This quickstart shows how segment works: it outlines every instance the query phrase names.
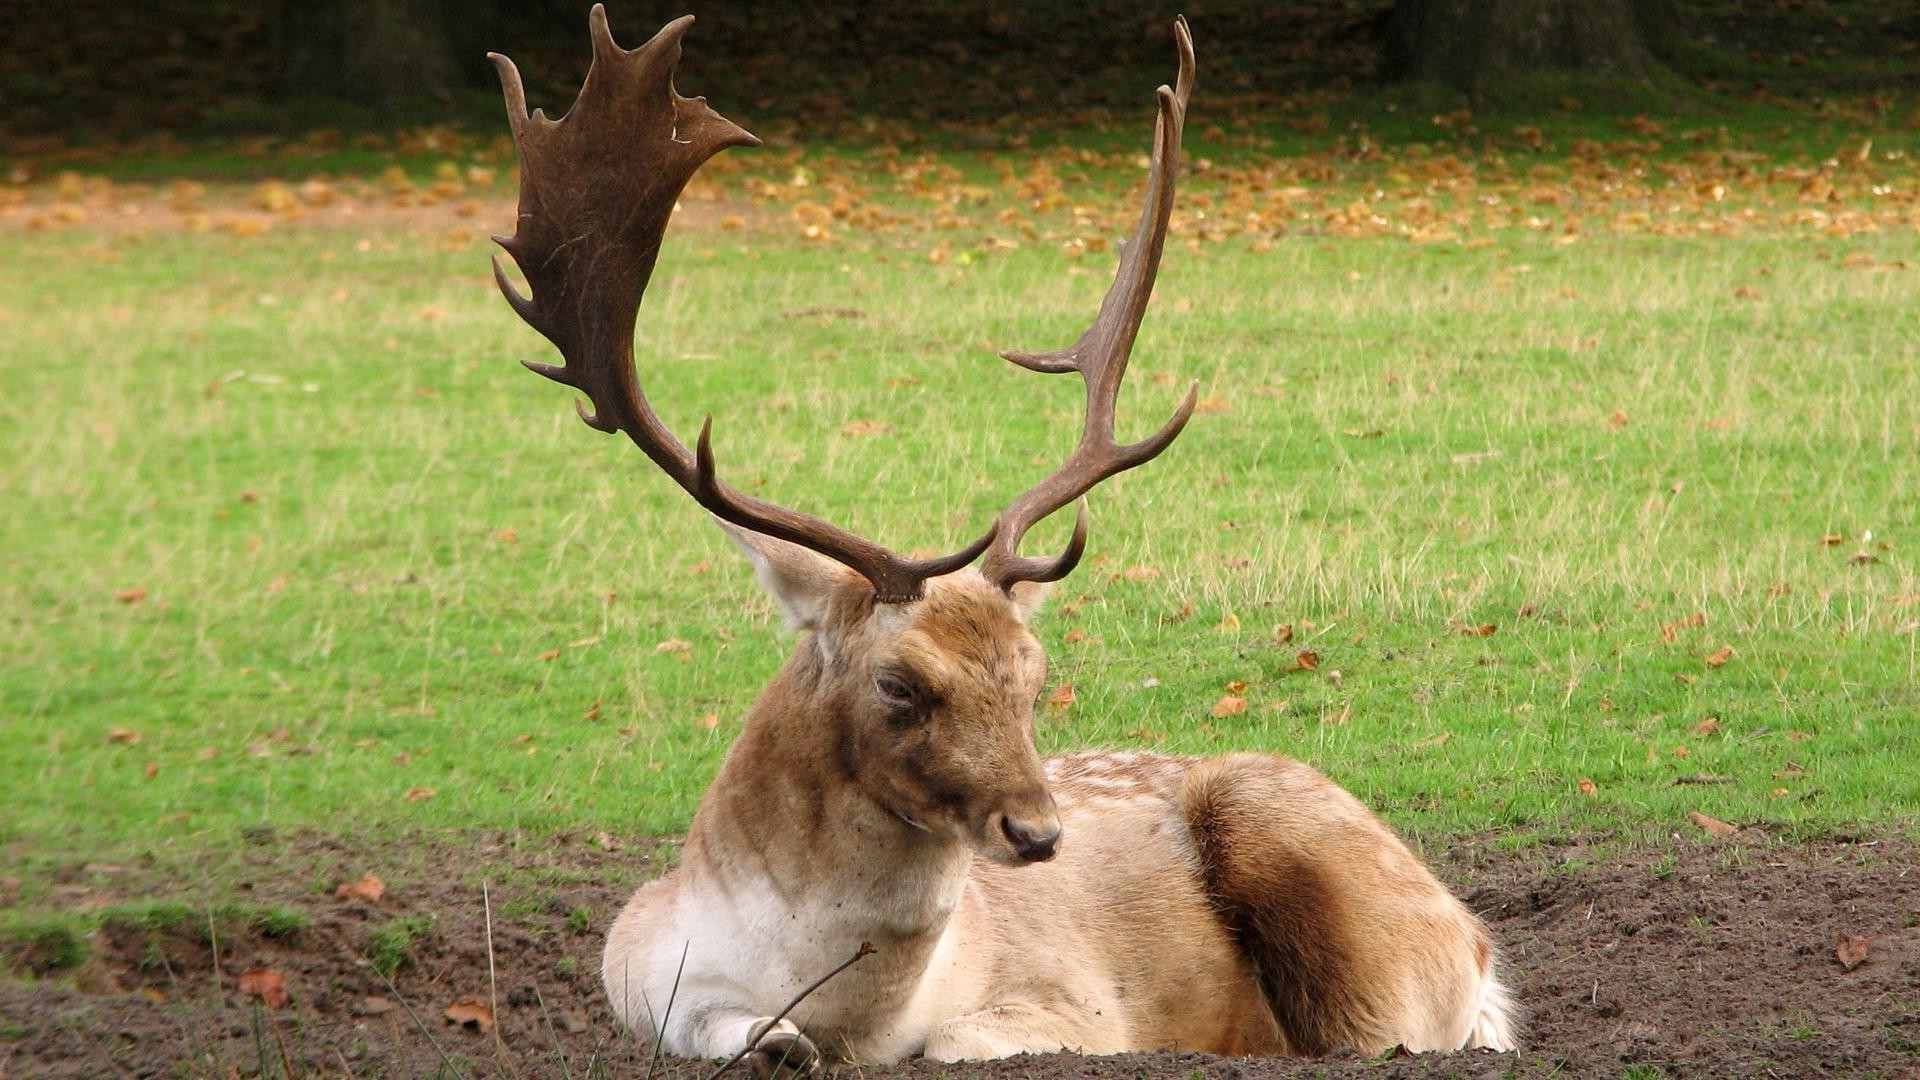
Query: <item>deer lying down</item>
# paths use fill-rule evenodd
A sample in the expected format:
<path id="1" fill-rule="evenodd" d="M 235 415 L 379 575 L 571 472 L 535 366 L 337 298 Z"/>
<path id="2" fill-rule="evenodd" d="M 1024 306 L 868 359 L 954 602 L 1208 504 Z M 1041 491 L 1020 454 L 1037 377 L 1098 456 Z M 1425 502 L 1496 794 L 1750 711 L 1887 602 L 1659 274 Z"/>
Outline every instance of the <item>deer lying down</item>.
<path id="1" fill-rule="evenodd" d="M 1079 372 L 1088 392 L 1083 437 L 1058 470 L 1012 502 L 983 537 L 950 556 L 912 561 L 819 519 L 744 494 L 718 478 L 707 424 L 691 451 L 664 426 L 641 393 L 631 351 L 635 319 L 674 200 L 702 161 L 754 138 L 671 86 L 688 17 L 632 52 L 616 47 L 600 6 L 591 15 L 595 59 L 575 107 L 562 122 L 527 112 L 517 70 L 496 55 L 523 169 L 518 233 L 501 241 L 533 287 L 528 299 L 495 270 L 512 307 L 559 348 L 565 364 L 528 366 L 587 395 L 582 417 L 598 430 L 623 432 L 725 527 L 804 639 L 758 700 L 695 817 L 677 869 L 639 889 L 610 929 L 602 972 L 613 1009 L 631 1029 L 681 1056 L 717 1058 L 745 1051 L 758 1072 L 815 1072 L 825 1059 L 884 1064 L 915 1054 L 952 1061 L 1061 1050 L 1095 1053 L 1176 1048 L 1234 1055 L 1513 1047 L 1514 1016 L 1486 931 L 1385 825 L 1319 772 L 1286 758 L 1249 754 L 1207 759 L 1096 751 L 1041 760 L 1034 747 L 1034 713 L 1047 667 L 1029 624 L 1049 583 L 1072 571 L 1088 539 L 1083 502 L 1067 551 L 1047 560 L 1017 553 L 1026 531 L 1112 474 L 1152 459 L 1178 436 L 1194 406 L 1194 393 L 1153 437 L 1127 446 L 1114 441 L 1114 404 L 1164 247 L 1194 56 L 1184 21 L 1174 25 L 1181 63 L 1176 88 L 1163 88 L 1145 206 L 1095 324 L 1068 350 L 1007 358 L 1039 373 Z M 876 950 L 775 1021 L 786 1001 L 866 943 Z"/>

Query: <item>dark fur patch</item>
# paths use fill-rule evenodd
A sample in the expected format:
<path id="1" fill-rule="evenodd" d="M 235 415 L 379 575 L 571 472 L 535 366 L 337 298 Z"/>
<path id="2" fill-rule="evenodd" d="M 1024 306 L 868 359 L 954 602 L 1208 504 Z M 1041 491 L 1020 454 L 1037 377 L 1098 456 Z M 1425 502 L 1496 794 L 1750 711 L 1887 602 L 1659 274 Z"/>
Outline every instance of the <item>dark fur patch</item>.
<path id="1" fill-rule="evenodd" d="M 1364 999 L 1348 934 L 1352 932 L 1339 915 L 1341 899 L 1312 859 L 1289 850 L 1286 841 L 1263 833 L 1271 828 L 1234 788 L 1235 772 L 1222 769 L 1189 786 L 1185 808 L 1211 902 L 1253 963 L 1262 990 L 1294 1053 L 1317 1057 L 1354 1044 L 1372 1010 Z"/>

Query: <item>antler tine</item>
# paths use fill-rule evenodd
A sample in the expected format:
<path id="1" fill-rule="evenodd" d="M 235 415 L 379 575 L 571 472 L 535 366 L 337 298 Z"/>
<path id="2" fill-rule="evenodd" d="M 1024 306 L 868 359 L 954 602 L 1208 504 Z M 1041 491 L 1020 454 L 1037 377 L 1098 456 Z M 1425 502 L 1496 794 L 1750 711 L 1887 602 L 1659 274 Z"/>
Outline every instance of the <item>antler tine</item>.
<path id="1" fill-rule="evenodd" d="M 1049 353 L 1003 352 L 1005 360 L 1045 375 L 1079 371 L 1085 383 L 1087 406 L 1081 438 L 1064 463 L 1052 474 L 1016 499 L 1002 516 L 1000 534 L 986 554 L 982 573 L 1006 590 L 1021 581 L 1053 581 L 1065 576 L 1078 564 L 1086 542 L 1085 492 L 1111 475 L 1138 466 L 1162 452 L 1184 428 L 1197 403 L 1197 383 L 1191 386 L 1184 402 L 1157 433 L 1137 443 L 1121 445 L 1114 442 L 1115 406 L 1130 354 L 1150 298 L 1163 251 L 1171 212 L 1185 112 L 1193 83 L 1195 63 L 1190 31 L 1183 16 L 1173 26 L 1181 65 L 1174 89 L 1162 85 L 1157 92 L 1158 112 L 1146 201 L 1094 323 L 1069 348 Z M 1028 528 L 1076 499 L 1081 500 L 1073 536 L 1064 553 L 1051 559 L 1020 557 L 1017 549 Z"/>
<path id="2" fill-rule="evenodd" d="M 642 392 L 632 353 L 635 322 L 675 202 L 697 168 L 727 147 L 758 145 L 759 140 L 709 108 L 703 98 L 681 97 L 672 82 L 692 15 L 673 21 L 638 49 L 624 50 L 612 39 L 604 8 L 596 3 L 589 18 L 594 60 L 573 107 L 560 121 L 527 110 L 523 82 L 511 60 L 492 53 L 521 162 L 521 187 L 517 233 L 496 238 L 533 287 L 531 298 L 515 289 L 496 256 L 495 280 L 515 313 L 555 344 L 563 364 L 528 362 L 528 367 L 587 396 L 578 407 L 582 420 L 599 431 L 622 432 L 701 505 L 730 523 L 810 548 L 857 571 L 873 585 L 876 602 L 897 603 L 919 599 L 925 579 L 952 572 L 973 561 L 998 536 L 998 522 L 975 544 L 942 558 L 910 560 L 817 518 L 741 493 L 717 478 L 711 447 L 711 417 L 692 452 L 661 421 Z"/>

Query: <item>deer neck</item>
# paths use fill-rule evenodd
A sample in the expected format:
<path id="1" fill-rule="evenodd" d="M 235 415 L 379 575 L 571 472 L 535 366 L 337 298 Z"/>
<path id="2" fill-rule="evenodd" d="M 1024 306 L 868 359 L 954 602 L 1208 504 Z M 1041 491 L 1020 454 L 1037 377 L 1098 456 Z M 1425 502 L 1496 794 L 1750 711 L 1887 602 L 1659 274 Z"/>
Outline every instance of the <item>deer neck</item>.
<path id="1" fill-rule="evenodd" d="M 842 727 L 826 702 L 827 663 L 807 641 L 758 699 L 694 818 L 683 863 L 730 895 L 764 897 L 770 889 L 786 910 L 807 913 L 820 931 L 840 921 L 855 942 L 886 937 L 897 949 L 917 943 L 930 950 L 940 937 L 963 891 L 973 853 L 964 842 L 914 826 L 875 800 L 856 780 L 856 765 L 841 740 Z"/>

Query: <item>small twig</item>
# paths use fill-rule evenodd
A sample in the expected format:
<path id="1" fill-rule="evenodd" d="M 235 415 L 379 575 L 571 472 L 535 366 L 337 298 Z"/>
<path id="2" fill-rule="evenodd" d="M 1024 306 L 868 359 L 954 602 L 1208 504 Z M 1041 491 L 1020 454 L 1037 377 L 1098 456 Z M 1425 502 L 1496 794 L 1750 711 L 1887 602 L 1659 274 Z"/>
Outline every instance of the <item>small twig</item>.
<path id="1" fill-rule="evenodd" d="M 765 1025 L 763 1034 L 770 1031 L 786 1018 L 789 1013 L 808 997 L 832 979 L 861 959 L 877 951 L 871 943 L 863 941 L 853 955 L 803 989 Z M 747 1056 L 755 1047 L 751 1043 L 744 1047 L 706 1079 L 715 1080 Z"/>
<path id="2" fill-rule="evenodd" d="M 373 969 L 380 977 L 429 1043 L 440 1057 L 444 1067 L 460 1080 L 465 1080 L 464 1076 L 451 1060 L 389 977 L 374 967 Z"/>
<path id="3" fill-rule="evenodd" d="M 295 1071 L 277 1017 L 269 1010 L 266 1015 L 269 1030 L 273 1037 L 287 1080 L 296 1080 L 298 1075 Z"/>
<path id="4" fill-rule="evenodd" d="M 492 1018 L 491 1033 L 495 1047 L 503 1065 L 511 1072 L 517 1072 L 512 1066 L 508 1052 L 500 1032 L 500 1017 L 498 1002 L 489 885 L 484 879 L 482 884 L 489 985 L 489 1006 Z"/>

